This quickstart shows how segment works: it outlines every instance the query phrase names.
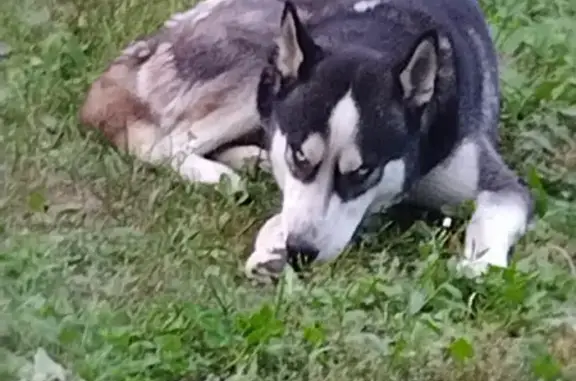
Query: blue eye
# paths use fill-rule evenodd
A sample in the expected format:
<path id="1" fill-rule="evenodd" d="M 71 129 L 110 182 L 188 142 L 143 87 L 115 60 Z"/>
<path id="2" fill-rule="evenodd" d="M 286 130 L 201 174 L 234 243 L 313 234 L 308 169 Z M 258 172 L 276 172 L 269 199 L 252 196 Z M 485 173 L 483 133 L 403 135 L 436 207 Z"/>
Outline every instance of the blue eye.
<path id="1" fill-rule="evenodd" d="M 355 172 L 356 176 L 361 178 L 365 178 L 366 177 L 371 173 L 372 169 L 368 167 L 363 167 L 365 166 L 361 167 L 357 170 Z"/>
<path id="2" fill-rule="evenodd" d="M 356 170 L 343 175 L 347 177 L 350 182 L 357 183 L 361 183 L 365 181 L 372 173 L 374 169 L 374 168 L 367 166 L 361 166 Z"/>
<path id="3" fill-rule="evenodd" d="M 308 181 L 312 179 L 315 175 L 319 168 L 320 163 L 313 165 L 305 155 L 301 149 L 288 148 L 286 152 L 286 159 L 288 163 L 290 169 L 294 175 L 298 178 L 303 181 Z"/>
<path id="4" fill-rule="evenodd" d="M 377 167 L 373 167 L 364 165 L 353 171 L 345 173 L 335 172 L 334 185 L 335 191 L 339 194 L 342 199 L 347 200 L 352 199 L 364 193 L 370 186 L 372 182 L 372 175 Z"/>
<path id="5" fill-rule="evenodd" d="M 297 150 L 293 150 L 293 157 L 295 164 L 304 163 L 305 163 L 308 161 L 306 157 L 303 152 L 299 149 L 295 149 Z"/>

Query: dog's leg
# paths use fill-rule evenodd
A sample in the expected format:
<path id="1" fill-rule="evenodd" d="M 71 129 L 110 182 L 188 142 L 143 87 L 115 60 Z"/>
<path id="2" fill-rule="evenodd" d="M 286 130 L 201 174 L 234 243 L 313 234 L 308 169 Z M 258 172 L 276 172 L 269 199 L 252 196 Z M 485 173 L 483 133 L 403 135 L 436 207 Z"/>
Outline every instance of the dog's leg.
<path id="1" fill-rule="evenodd" d="M 458 147 L 449 161 L 437 167 L 418 184 L 413 191 L 410 198 L 415 201 L 430 207 L 439 208 L 446 205 L 457 204 L 467 200 L 476 200 L 476 208 L 466 230 L 464 256 L 461 266 L 471 268 L 476 275 L 481 274 L 491 265 L 503 267 L 507 266 L 510 251 L 519 238 L 525 233 L 532 217 L 533 201 L 530 191 L 524 182 L 508 167 L 487 138 L 481 137 L 474 140 L 467 141 Z"/>
<path id="2" fill-rule="evenodd" d="M 225 165 L 215 161 L 210 160 L 195 154 L 189 154 L 180 160 L 172 159 L 171 164 L 172 168 L 178 172 L 182 177 L 189 181 L 194 182 L 208 184 L 217 184 L 225 175 L 229 179 L 233 190 L 238 190 L 243 189 L 241 177 L 230 168 Z"/>
<path id="3" fill-rule="evenodd" d="M 464 256 L 461 266 L 471 268 L 475 274 L 481 274 L 491 265 L 507 268 L 510 251 L 519 238 L 526 232 L 531 215 L 531 204 L 529 192 L 525 187 L 519 184 L 515 186 L 511 184 L 499 190 L 482 190 L 476 198 L 476 209 L 466 229 Z"/>
<path id="4" fill-rule="evenodd" d="M 244 188 L 240 177 L 228 164 L 236 168 L 241 168 L 243 163 L 251 158 L 254 160 L 256 155 L 263 154 L 258 147 L 241 147 L 229 148 L 220 153 L 214 160 L 206 158 L 209 153 L 238 138 L 249 133 L 256 128 L 257 124 L 250 104 L 230 111 L 225 108 L 191 124 L 186 121 L 181 122 L 176 131 L 172 133 L 171 141 L 176 141 L 178 159 L 172 160 L 171 166 L 187 180 L 211 184 L 218 182 L 222 175 L 229 177 L 233 190 L 239 190 Z"/>
<path id="5" fill-rule="evenodd" d="M 239 171 L 247 166 L 252 167 L 258 166 L 262 170 L 269 172 L 271 171 L 270 165 L 268 159 L 268 155 L 266 151 L 255 145 L 243 145 L 241 146 L 237 146 L 226 149 L 221 152 L 214 155 L 215 160 Z"/>
<path id="6" fill-rule="evenodd" d="M 217 184 L 223 176 L 228 176 L 233 190 L 243 189 L 242 182 L 240 176 L 227 166 L 223 164 L 209 159 L 190 151 L 189 146 L 190 138 L 189 134 L 181 130 L 175 130 L 163 137 L 158 137 L 159 132 L 151 125 L 148 129 L 145 123 L 134 123 L 129 126 L 128 137 L 130 152 L 143 161 L 156 165 L 162 165 L 168 163 L 170 167 L 188 181 L 207 184 Z"/>
<path id="7" fill-rule="evenodd" d="M 254 250 L 248 259 L 245 265 L 245 272 L 248 278 L 264 283 L 268 283 L 279 276 L 287 263 L 286 241 L 282 228 L 281 214 L 277 214 L 267 220 L 258 233 L 255 241 Z"/>

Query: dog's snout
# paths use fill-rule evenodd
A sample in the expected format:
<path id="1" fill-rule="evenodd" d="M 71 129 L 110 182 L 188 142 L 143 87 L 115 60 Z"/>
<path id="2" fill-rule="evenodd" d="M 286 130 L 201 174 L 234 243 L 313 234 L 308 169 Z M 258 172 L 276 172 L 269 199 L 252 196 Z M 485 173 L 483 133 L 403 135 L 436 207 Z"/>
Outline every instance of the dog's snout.
<path id="1" fill-rule="evenodd" d="M 318 257 L 319 251 L 316 247 L 300 237 L 292 235 L 288 235 L 286 242 L 286 246 L 288 261 L 292 267 L 296 270 L 300 269 L 302 265 L 307 265 L 314 261 Z"/>

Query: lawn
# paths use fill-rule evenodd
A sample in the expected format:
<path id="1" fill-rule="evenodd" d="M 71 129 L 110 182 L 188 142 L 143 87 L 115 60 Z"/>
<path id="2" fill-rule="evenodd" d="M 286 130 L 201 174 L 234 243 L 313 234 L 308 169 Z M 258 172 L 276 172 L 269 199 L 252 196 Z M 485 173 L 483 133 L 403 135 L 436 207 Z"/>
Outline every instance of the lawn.
<path id="1" fill-rule="evenodd" d="M 282 380 L 530 381 L 576 380 L 576 97 L 576 2 L 572 0 L 483 0 L 502 58 L 502 147 L 508 160 L 531 183 L 538 201 L 539 218 L 534 228 L 517 246 L 512 267 L 493 271 L 474 281 L 455 272 L 455 256 L 461 250 L 462 222 L 447 230 L 439 224 L 416 221 L 404 228 L 382 215 L 383 224 L 332 264 L 316 265 L 301 279 L 288 270 L 277 286 L 252 285 L 242 274 L 257 229 L 278 205 L 277 190 L 267 175 L 252 174 L 246 201 L 230 196 L 224 188 L 208 188 L 185 183 L 168 170 L 148 168 L 107 146 L 79 126 L 77 112 L 88 86 L 127 42 L 138 35 L 154 31 L 172 13 L 192 4 L 183 0 L 1 0 L 0 9 L 0 58 L 0 113 L 0 380 L 12 380 L 18 367 L 41 347 L 55 360 L 87 381 Z"/>

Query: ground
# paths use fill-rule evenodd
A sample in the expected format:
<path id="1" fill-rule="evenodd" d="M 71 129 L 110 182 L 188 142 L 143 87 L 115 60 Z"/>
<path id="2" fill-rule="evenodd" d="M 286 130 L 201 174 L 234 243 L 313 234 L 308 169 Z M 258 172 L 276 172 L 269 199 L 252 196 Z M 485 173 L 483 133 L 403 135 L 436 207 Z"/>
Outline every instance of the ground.
<path id="1" fill-rule="evenodd" d="M 42 347 L 61 364 L 88 380 L 237 380 L 436 380 L 441 381 L 576 380 L 576 75 L 576 1 L 486 0 L 482 2 L 502 57 L 503 114 L 502 119 L 502 148 L 508 160 L 530 183 L 538 200 L 538 219 L 534 228 L 516 247 L 513 266 L 506 270 L 495 269 L 477 281 L 460 276 L 454 269 L 456 255 L 461 249 L 462 223 L 448 231 L 439 224 L 417 221 L 404 229 L 384 215 L 381 229 L 366 234 L 360 243 L 332 264 L 314 266 L 301 280 L 288 270 L 278 286 L 254 286 L 241 273 L 256 230 L 277 206 L 277 189 L 266 175 L 252 173 L 247 200 L 231 197 L 223 185 L 217 189 L 186 184 L 168 170 L 148 168 L 104 144 L 79 126 L 77 112 L 88 85 L 127 42 L 142 33 L 154 31 L 170 14 L 191 4 L 182 0 L 3 0 L 0 5 L 0 58 L 0 123 L 0 378 L 9 380 L 19 362 Z"/>

